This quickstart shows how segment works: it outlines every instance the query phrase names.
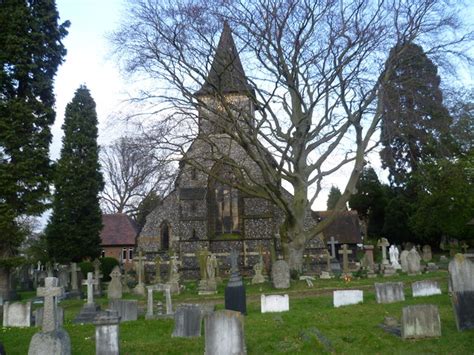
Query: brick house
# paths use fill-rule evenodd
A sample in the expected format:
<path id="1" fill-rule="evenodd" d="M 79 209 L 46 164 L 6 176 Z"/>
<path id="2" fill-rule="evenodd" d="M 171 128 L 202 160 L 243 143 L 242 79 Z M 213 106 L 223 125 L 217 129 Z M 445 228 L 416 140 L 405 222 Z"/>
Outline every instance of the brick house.
<path id="1" fill-rule="evenodd" d="M 103 227 L 100 235 L 101 237 L 102 256 L 116 258 L 126 270 L 132 268 L 133 255 L 136 244 L 136 240 L 138 233 L 138 229 L 134 221 L 128 216 L 122 213 L 115 214 L 106 214 L 102 215 L 102 219 Z"/>

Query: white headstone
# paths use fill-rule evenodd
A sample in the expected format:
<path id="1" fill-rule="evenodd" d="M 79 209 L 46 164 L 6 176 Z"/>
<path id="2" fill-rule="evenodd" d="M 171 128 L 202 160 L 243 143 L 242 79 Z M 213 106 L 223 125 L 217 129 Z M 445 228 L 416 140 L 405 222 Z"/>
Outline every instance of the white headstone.
<path id="1" fill-rule="evenodd" d="M 421 280 L 423 281 L 419 281 L 412 283 L 412 291 L 413 297 L 428 296 L 432 295 L 441 294 L 441 290 L 437 281 L 427 280 Z"/>
<path id="2" fill-rule="evenodd" d="M 336 308 L 341 306 L 362 303 L 363 301 L 363 291 L 361 290 L 336 290 L 338 291 L 333 291 L 333 303 Z"/>
<path id="3" fill-rule="evenodd" d="M 3 303 L 3 327 L 31 327 L 31 317 L 32 313 L 31 308 L 31 301 L 25 303 L 17 302 L 11 303 L 7 301 Z"/>
<path id="4" fill-rule="evenodd" d="M 282 312 L 289 311 L 289 298 L 288 294 L 282 295 L 269 295 L 267 296 L 263 294 L 261 296 L 261 313 Z"/>

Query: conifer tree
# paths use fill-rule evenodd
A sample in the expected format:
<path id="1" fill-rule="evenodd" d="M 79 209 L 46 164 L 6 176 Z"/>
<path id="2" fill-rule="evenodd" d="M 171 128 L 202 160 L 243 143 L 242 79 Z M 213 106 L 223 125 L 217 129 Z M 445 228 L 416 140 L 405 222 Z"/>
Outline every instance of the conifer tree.
<path id="1" fill-rule="evenodd" d="M 0 268 L 0 272 L 5 272 L 15 256 L 24 236 L 19 220 L 24 216 L 41 214 L 46 207 L 52 170 L 48 154 L 52 136 L 50 129 L 55 120 L 53 82 L 58 67 L 63 61 L 66 51 L 61 41 L 67 34 L 68 21 L 59 24 L 59 17 L 54 0 L 35 1 L 31 0 L 15 1 L 0 1 Z"/>
<path id="2" fill-rule="evenodd" d="M 55 192 L 53 202 L 53 212 L 46 230 L 49 255 L 59 262 L 78 261 L 99 256 L 100 252 L 100 233 L 102 226 L 99 202 L 99 194 L 104 185 L 99 162 L 99 148 L 97 142 L 98 130 L 95 103 L 88 89 L 82 85 L 76 92 L 72 101 L 66 106 L 65 121 L 63 125 L 64 135 L 60 158 L 57 164 L 55 174 Z"/>
<path id="3" fill-rule="evenodd" d="M 339 188 L 335 186 L 332 186 L 328 195 L 327 205 L 327 209 L 329 210 L 333 210 L 342 194 Z"/>

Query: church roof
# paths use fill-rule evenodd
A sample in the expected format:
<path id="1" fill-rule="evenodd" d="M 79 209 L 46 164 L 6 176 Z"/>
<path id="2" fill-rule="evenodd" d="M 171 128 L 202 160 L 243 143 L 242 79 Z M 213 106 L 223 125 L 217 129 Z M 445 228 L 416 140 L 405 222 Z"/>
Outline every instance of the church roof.
<path id="1" fill-rule="evenodd" d="M 332 236 L 341 244 L 353 244 L 362 243 L 361 232 L 358 215 L 356 211 L 338 211 L 335 219 L 322 233 L 327 242 Z M 323 220 L 329 216 L 333 211 L 318 211 L 313 213 L 313 218 Z"/>
<path id="2" fill-rule="evenodd" d="M 124 245 L 130 245 L 134 246 L 136 242 L 136 238 L 138 233 L 138 229 L 134 221 L 129 217 L 125 214 L 121 213 L 115 214 L 106 214 L 102 215 L 102 219 L 103 227 L 100 234 L 101 238 L 101 246 Z"/>
<path id="3" fill-rule="evenodd" d="M 222 94 L 237 93 L 246 94 L 253 93 L 253 89 L 248 83 L 239 55 L 235 45 L 230 27 L 226 21 L 221 35 L 211 67 L 205 82 L 201 88 L 194 95 L 212 95 L 218 93 Z"/>

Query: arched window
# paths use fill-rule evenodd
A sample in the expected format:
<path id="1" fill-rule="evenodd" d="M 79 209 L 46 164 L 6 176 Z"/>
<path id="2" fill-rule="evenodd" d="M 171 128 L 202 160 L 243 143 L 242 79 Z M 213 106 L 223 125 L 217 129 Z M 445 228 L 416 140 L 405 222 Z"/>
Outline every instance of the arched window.
<path id="1" fill-rule="evenodd" d="M 216 215 L 215 216 L 215 230 L 216 234 L 223 234 L 240 232 L 239 205 L 239 195 L 238 190 L 229 186 L 221 184 L 217 184 L 214 192 L 215 196 Z"/>
<path id="2" fill-rule="evenodd" d="M 163 222 L 161 226 L 161 249 L 164 250 L 169 250 L 169 227 L 167 222 Z"/>

